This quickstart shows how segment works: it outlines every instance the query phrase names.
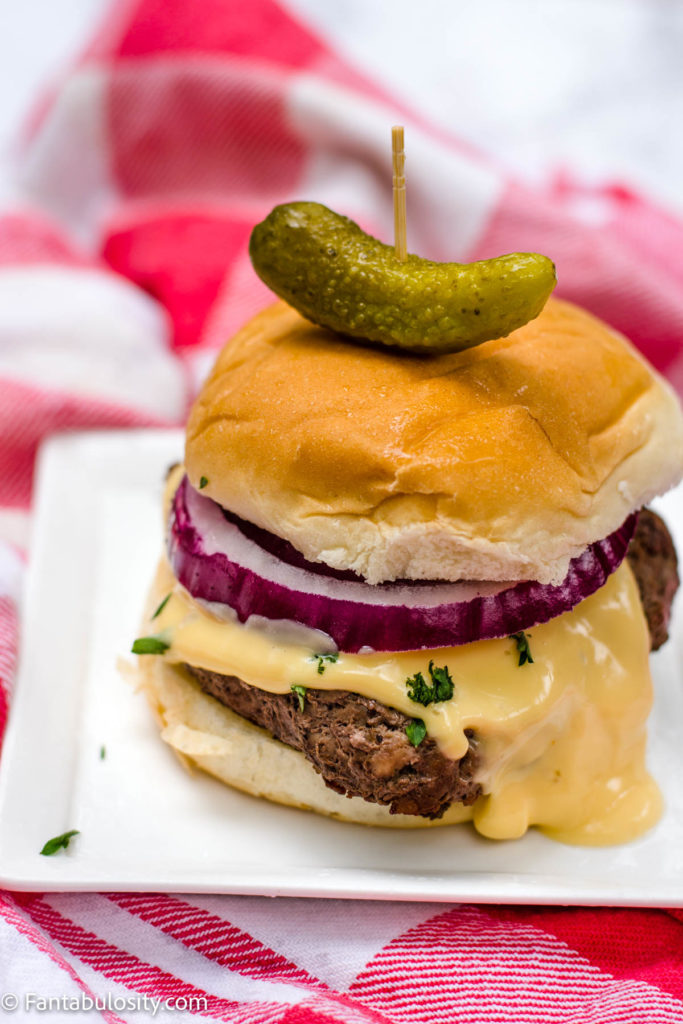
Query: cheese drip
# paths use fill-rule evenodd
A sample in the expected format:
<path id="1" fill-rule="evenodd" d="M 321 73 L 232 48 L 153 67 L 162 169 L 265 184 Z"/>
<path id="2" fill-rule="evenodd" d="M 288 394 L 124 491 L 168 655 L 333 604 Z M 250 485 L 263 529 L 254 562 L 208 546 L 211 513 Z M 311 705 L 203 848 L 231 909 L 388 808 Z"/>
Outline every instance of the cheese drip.
<path id="1" fill-rule="evenodd" d="M 649 638 L 634 578 L 624 563 L 601 588 L 570 612 L 526 631 L 534 661 L 519 667 L 516 645 L 511 639 L 484 640 L 456 647 L 397 653 L 341 654 L 319 674 L 315 648 L 281 640 L 264 630 L 217 618 L 179 586 L 165 562 L 158 583 L 160 593 L 172 592 L 169 600 L 149 628 L 170 643 L 163 657 L 170 663 L 185 663 L 238 678 L 271 693 L 288 693 L 293 683 L 309 688 L 345 690 L 375 699 L 423 721 L 445 756 L 458 760 L 468 749 L 467 728 L 476 732 L 480 760 L 479 777 L 484 794 L 472 808 L 453 807 L 455 821 L 471 818 L 480 834 L 497 839 L 517 838 L 532 825 L 565 842 L 596 845 L 624 842 L 641 834 L 657 820 L 661 811 L 660 793 L 645 768 L 645 724 L 651 704 L 651 683 L 648 664 Z M 420 670 L 427 679 L 429 661 L 448 667 L 455 684 L 454 699 L 425 707 L 409 699 L 405 680 Z"/>

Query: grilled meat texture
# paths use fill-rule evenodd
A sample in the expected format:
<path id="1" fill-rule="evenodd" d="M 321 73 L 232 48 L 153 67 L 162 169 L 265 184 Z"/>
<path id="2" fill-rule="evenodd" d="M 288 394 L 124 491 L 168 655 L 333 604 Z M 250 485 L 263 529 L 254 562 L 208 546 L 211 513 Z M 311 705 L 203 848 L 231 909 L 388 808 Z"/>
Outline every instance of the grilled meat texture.
<path id="1" fill-rule="evenodd" d="M 650 633 L 652 650 L 657 650 L 667 641 L 672 602 L 679 585 L 676 551 L 669 531 L 664 521 L 650 509 L 645 508 L 640 512 L 635 533 L 627 553 L 627 558 L 638 584 L 640 596 Z"/>
<path id="2" fill-rule="evenodd" d="M 453 802 L 471 806 L 482 791 L 475 778 L 478 758 L 476 737 L 468 730 L 469 750 L 458 762 L 443 756 L 434 740 L 427 736 L 414 748 L 405 732 L 411 718 L 377 701 L 344 691 L 307 689 L 302 709 L 297 693 L 272 694 L 250 685 L 237 678 L 185 665 L 204 691 L 238 714 L 270 732 L 277 739 L 304 753 L 330 788 L 349 797 L 356 796 L 390 807 L 391 812 L 438 819 Z M 666 641 L 672 601 L 679 584 L 676 553 L 666 524 L 650 509 L 642 509 L 627 558 L 636 578 L 651 637 L 652 650 L 656 650 Z"/>
<path id="3" fill-rule="evenodd" d="M 427 737 L 415 748 L 405 734 L 410 717 L 375 700 L 340 690 L 307 689 L 301 710 L 298 694 L 272 694 L 251 686 L 237 678 L 185 665 L 186 669 L 196 678 L 203 690 L 243 717 L 269 731 L 275 738 L 304 753 L 331 789 L 348 796 L 359 796 L 369 801 L 389 806 L 391 812 L 438 819 L 452 802 L 471 805 L 480 794 L 480 786 L 474 779 L 477 760 L 475 738 L 469 734 L 470 748 L 462 759 L 455 761 L 444 756 L 433 739 Z"/>

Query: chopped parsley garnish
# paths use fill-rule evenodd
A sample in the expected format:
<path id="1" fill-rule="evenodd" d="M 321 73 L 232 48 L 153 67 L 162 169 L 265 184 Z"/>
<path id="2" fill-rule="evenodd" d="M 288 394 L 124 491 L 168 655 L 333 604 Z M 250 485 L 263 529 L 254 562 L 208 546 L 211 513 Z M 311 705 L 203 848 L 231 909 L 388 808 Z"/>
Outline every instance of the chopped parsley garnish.
<path id="1" fill-rule="evenodd" d="M 414 676 L 406 679 L 406 685 L 408 689 L 408 695 L 410 699 L 425 706 L 433 702 L 433 692 L 431 687 L 425 681 L 424 677 L 421 672 L 417 672 Z"/>
<path id="2" fill-rule="evenodd" d="M 106 757 L 106 748 L 103 744 L 100 748 L 100 750 L 99 754 L 100 760 L 104 760 Z"/>
<path id="3" fill-rule="evenodd" d="M 414 747 L 418 747 L 425 737 L 426 735 L 426 725 L 422 719 L 412 719 L 406 726 L 405 731 L 408 739 Z"/>
<path id="4" fill-rule="evenodd" d="M 446 665 L 442 668 L 435 665 L 431 660 L 429 666 L 429 672 L 434 685 L 436 695 L 434 699 L 437 701 L 442 701 L 451 699 L 454 692 L 454 684 Z"/>
<path id="5" fill-rule="evenodd" d="M 422 672 L 417 672 L 413 677 L 409 677 L 406 681 L 409 699 L 426 706 L 432 703 L 448 700 L 453 697 L 454 689 L 454 684 L 449 672 L 447 666 L 441 667 L 435 665 L 431 660 L 428 669 L 431 682 L 427 683 Z"/>
<path id="6" fill-rule="evenodd" d="M 298 699 L 299 706 L 299 710 L 303 712 L 305 708 L 305 703 L 307 688 L 302 685 L 298 684 L 292 684 L 291 691 L 295 693 Z"/>
<path id="7" fill-rule="evenodd" d="M 172 592 L 169 592 L 163 599 L 158 606 L 151 617 L 152 620 L 156 619 L 161 613 L 165 607 L 172 596 Z"/>
<path id="8" fill-rule="evenodd" d="M 54 854 L 61 849 L 66 849 L 69 845 L 71 839 L 75 836 L 79 834 L 79 830 L 70 830 L 47 841 L 39 853 L 42 855 L 49 856 Z"/>
<path id="9" fill-rule="evenodd" d="M 338 659 L 338 654 L 334 653 L 329 654 L 316 654 L 309 660 L 317 660 L 318 663 L 317 668 L 317 673 L 322 675 L 325 670 L 325 662 L 335 663 Z"/>
<path id="10" fill-rule="evenodd" d="M 517 651 L 519 653 L 518 666 L 522 666 L 526 663 L 533 663 L 533 658 L 530 651 L 528 640 L 528 634 L 522 632 L 518 632 L 508 637 L 516 643 Z"/>
<path id="11" fill-rule="evenodd" d="M 135 640 L 131 649 L 132 653 L 140 655 L 155 655 L 162 654 L 170 647 L 170 643 L 165 640 L 160 636 L 149 636 L 139 638 Z"/>
<path id="12" fill-rule="evenodd" d="M 199 489 L 203 489 L 207 486 L 209 482 L 207 477 L 205 476 L 201 476 L 200 478 L 199 485 Z"/>

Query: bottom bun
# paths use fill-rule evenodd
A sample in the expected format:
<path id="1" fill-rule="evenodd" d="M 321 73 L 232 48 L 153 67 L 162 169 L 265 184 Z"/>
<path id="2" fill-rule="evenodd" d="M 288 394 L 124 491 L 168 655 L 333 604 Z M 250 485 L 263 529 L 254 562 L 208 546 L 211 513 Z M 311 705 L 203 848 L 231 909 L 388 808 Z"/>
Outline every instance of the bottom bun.
<path id="1" fill-rule="evenodd" d="M 435 821 L 415 816 L 391 814 L 388 807 L 374 804 L 357 797 L 345 797 L 328 788 L 303 754 L 273 738 L 269 733 L 238 715 L 204 692 L 185 670 L 155 657 L 139 658 L 138 678 L 150 704 L 162 726 L 161 738 L 184 760 L 237 789 L 256 797 L 358 824 L 404 828 L 421 828 L 456 824 L 472 819 L 473 807 L 453 804 L 441 818 Z"/>

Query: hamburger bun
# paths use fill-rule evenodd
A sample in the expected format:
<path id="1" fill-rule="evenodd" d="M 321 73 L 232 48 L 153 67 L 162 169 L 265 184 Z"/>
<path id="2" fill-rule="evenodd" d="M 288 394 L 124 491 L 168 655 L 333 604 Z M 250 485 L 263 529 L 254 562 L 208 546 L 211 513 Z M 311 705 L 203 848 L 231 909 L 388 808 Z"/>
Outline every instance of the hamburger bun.
<path id="1" fill-rule="evenodd" d="M 623 337 L 589 314 L 568 303 L 551 299 L 538 318 L 507 336 L 458 353 L 426 357 L 356 344 L 312 324 L 281 301 L 255 317 L 224 348 L 192 411 L 187 428 L 186 467 L 192 485 L 208 480 L 203 493 L 239 516 L 291 542 L 309 560 L 358 573 L 370 583 L 400 579 L 563 580 L 570 561 L 589 544 L 613 532 L 630 513 L 679 481 L 683 459 L 683 421 L 675 394 Z"/>

